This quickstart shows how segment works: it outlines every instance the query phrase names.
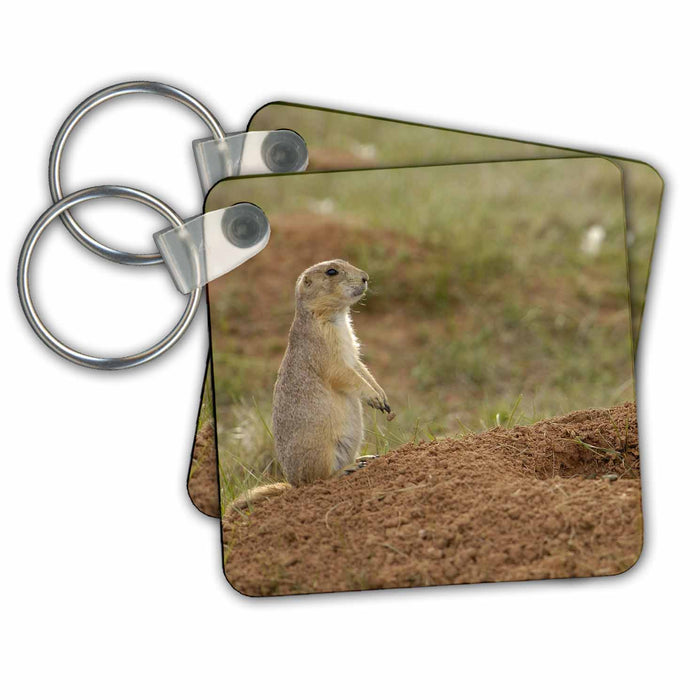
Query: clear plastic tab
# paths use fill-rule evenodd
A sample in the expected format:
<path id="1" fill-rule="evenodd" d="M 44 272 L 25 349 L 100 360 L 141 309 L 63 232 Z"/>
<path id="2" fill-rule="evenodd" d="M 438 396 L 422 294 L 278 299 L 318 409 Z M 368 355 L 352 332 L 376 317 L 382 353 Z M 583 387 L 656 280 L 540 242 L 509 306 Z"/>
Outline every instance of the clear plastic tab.
<path id="1" fill-rule="evenodd" d="M 308 164 L 308 150 L 302 137 L 294 131 L 283 129 L 273 131 L 245 132 L 230 134 L 224 139 L 207 138 L 194 141 L 193 148 L 201 185 L 205 195 L 219 180 L 233 176 L 278 173 L 290 173 L 304 171 Z"/>
<path id="2" fill-rule="evenodd" d="M 224 209 L 217 210 L 186 220 L 185 225 L 156 233 L 153 238 L 179 291 L 188 293 L 239 266 L 265 248 L 270 238 L 270 225 L 265 213 L 254 204 L 243 202 Z"/>

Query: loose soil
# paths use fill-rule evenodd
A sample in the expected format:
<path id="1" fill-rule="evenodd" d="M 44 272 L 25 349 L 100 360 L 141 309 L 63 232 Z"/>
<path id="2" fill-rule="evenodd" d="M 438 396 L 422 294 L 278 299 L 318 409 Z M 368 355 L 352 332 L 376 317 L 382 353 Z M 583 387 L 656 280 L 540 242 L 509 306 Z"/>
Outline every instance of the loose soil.
<path id="1" fill-rule="evenodd" d="M 642 545 L 642 529 L 637 422 L 633 403 L 610 408 L 579 411 L 524 427 L 498 428 L 462 438 L 406 445 L 373 461 L 365 468 L 348 476 L 295 489 L 256 505 L 250 513 L 228 512 L 222 520 L 226 577 L 239 592 L 255 596 L 482 582 L 598 576 L 624 572 L 638 560 Z"/>
<path id="2" fill-rule="evenodd" d="M 219 517 L 220 513 L 218 481 L 217 474 L 217 460 L 215 440 L 215 431 L 213 421 L 210 420 L 203 424 L 197 432 L 194 445 L 188 482 L 188 493 L 193 503 L 202 513 L 214 517 Z"/>

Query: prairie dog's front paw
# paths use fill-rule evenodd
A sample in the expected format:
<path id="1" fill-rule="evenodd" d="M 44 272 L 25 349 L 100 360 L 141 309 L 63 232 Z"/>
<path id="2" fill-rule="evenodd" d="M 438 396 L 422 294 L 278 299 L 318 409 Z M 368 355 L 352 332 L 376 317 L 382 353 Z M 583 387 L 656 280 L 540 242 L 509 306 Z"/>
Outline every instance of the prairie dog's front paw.
<path id="1" fill-rule="evenodd" d="M 382 392 L 382 394 L 376 394 L 371 396 L 366 399 L 366 403 L 371 407 L 383 412 L 390 414 L 392 410 L 387 402 L 387 396 Z"/>

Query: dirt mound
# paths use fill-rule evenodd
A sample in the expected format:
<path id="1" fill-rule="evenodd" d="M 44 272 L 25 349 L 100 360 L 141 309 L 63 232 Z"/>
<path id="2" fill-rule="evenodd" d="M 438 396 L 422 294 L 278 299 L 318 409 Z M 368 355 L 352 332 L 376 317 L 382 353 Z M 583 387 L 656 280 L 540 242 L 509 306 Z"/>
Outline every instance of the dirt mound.
<path id="1" fill-rule="evenodd" d="M 642 545 L 642 529 L 637 422 L 633 403 L 611 408 L 580 411 L 525 427 L 497 428 L 464 438 L 406 445 L 370 463 L 369 467 L 349 476 L 296 489 L 257 505 L 251 514 L 227 513 L 223 521 L 226 577 L 238 591 L 252 596 L 479 582 L 610 575 L 625 571 L 637 561 Z"/>
<path id="2" fill-rule="evenodd" d="M 214 517 L 219 517 L 220 513 L 217 471 L 217 461 L 214 423 L 210 420 L 201 426 L 197 432 L 194 445 L 188 482 L 188 493 L 194 505 L 204 514 Z"/>

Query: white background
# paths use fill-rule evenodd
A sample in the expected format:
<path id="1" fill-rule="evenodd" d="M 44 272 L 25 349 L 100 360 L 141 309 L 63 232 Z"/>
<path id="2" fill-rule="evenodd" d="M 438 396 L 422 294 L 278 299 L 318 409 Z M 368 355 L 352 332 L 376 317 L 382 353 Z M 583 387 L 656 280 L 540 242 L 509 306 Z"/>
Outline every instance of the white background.
<path id="1" fill-rule="evenodd" d="M 585 3 L 395 3 L 208 3 L 90 2 L 12 3 L 3 15 L 2 70 L 2 400 L 3 445 L 1 496 L 0 694 L 7 698 L 284 697 L 687 697 L 696 683 L 698 461 L 697 285 L 700 244 L 698 197 L 697 17 L 690 17 L 691 3 L 618 3 L 589 1 Z M 231 589 L 221 573 L 218 523 L 197 513 L 187 498 L 185 482 L 207 343 L 204 313 L 177 348 L 150 366 L 126 372 L 102 373 L 74 367 L 46 350 L 25 324 L 15 293 L 15 266 L 22 238 L 49 201 L 45 170 L 53 135 L 74 105 L 99 87 L 134 77 L 164 80 L 192 92 L 212 108 L 228 130 L 243 129 L 255 108 L 270 100 L 284 99 L 646 159 L 663 173 L 667 188 L 640 353 L 639 376 L 646 544 L 640 563 L 627 575 L 601 580 L 489 585 L 262 600 L 247 599 Z M 33 276 L 37 302 L 50 326 L 83 349 L 108 353 L 133 351 L 156 339 L 178 316 L 183 302 L 162 270 L 127 269 L 98 261 L 55 225 L 40 244 Z M 116 102 L 87 119 L 67 148 L 65 190 L 105 182 L 135 184 L 161 196 L 186 216 L 202 207 L 189 143 L 207 132 L 184 108 L 159 100 L 133 96 Z M 104 239 L 133 250 L 148 250 L 161 221 L 135 205 L 84 207 L 78 216 Z"/>

